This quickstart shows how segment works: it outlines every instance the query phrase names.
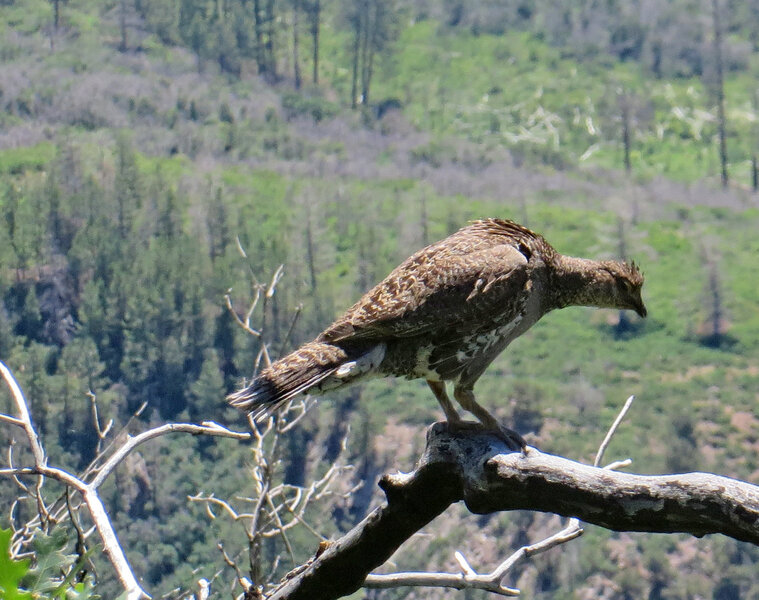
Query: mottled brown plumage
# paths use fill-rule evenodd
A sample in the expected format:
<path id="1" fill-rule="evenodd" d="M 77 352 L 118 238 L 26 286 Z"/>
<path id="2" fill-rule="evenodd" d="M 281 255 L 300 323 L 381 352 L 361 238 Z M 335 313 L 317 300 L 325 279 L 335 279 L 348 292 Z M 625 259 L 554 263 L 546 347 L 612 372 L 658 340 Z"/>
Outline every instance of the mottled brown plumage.
<path id="1" fill-rule="evenodd" d="M 453 381 L 455 398 L 462 407 L 476 416 L 486 427 L 498 429 L 497 421 L 474 400 L 473 385 L 489 364 L 511 342 L 551 310 L 573 304 L 634 310 L 643 317 L 647 313 L 640 295 L 643 277 L 634 263 L 589 260 L 562 256 L 541 236 L 511 221 L 491 219 L 478 221 L 412 255 L 311 342 L 272 364 L 247 387 L 230 396 L 231 405 L 260 417 L 300 393 L 318 393 L 346 385 L 370 375 L 425 378 L 442 407 L 450 423 L 461 426 L 461 419 L 445 392 L 445 381 Z M 519 435 L 502 429 L 511 440 L 523 445 Z"/>

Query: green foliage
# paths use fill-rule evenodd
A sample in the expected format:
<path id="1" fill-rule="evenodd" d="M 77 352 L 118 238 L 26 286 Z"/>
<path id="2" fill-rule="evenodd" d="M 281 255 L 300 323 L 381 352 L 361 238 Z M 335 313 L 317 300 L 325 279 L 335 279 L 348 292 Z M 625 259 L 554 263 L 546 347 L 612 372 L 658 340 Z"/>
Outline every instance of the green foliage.
<path id="1" fill-rule="evenodd" d="M 6 530 L 0 529 L 0 590 L 3 594 L 3 598 L 10 600 L 32 600 L 33 596 L 27 591 L 20 589 L 20 585 L 22 580 L 27 574 L 29 570 L 29 559 L 17 560 L 13 560 L 10 555 L 10 544 L 12 533 L 10 529 Z"/>
<path id="2" fill-rule="evenodd" d="M 0 150 L 0 174 L 11 175 L 17 175 L 22 174 L 27 171 L 42 171 L 53 160 L 57 153 L 57 149 L 55 145 L 49 142 L 43 142 L 37 145 L 8 149 Z"/>
<path id="3" fill-rule="evenodd" d="M 307 116 L 317 122 L 334 117 L 338 113 L 338 108 L 335 104 L 325 100 L 317 96 L 308 96 L 297 93 L 285 93 L 282 97 L 282 106 L 286 116 L 289 119 L 301 116 Z"/>
<path id="4" fill-rule="evenodd" d="M 57 528 L 50 536 L 41 531 L 35 532 L 33 541 L 34 563 L 30 569 L 30 559 L 14 560 L 10 557 L 10 542 L 12 531 L 0 529 L 0 591 L 4 600 L 33 600 L 37 599 L 60 600 L 96 600 L 101 597 L 93 593 L 92 583 L 89 577 L 77 578 L 85 563 L 87 555 L 78 557 L 66 553 L 67 539 L 63 529 Z"/>

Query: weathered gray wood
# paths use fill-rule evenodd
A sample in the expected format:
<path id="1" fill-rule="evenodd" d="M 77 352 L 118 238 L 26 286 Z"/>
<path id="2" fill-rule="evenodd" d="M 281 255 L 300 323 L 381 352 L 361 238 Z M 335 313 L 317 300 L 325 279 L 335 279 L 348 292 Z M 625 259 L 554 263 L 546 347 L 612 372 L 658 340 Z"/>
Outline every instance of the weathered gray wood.
<path id="1" fill-rule="evenodd" d="M 514 454 L 494 456 L 486 464 L 487 484 L 484 490 L 467 490 L 467 506 L 472 512 L 483 513 L 519 509 L 535 510 L 576 517 L 583 521 L 614 530 L 670 533 L 683 532 L 698 536 L 714 533 L 720 533 L 739 540 L 759 545 L 759 487 L 738 480 L 706 473 L 690 473 L 674 475 L 636 475 L 598 469 L 531 449 L 527 459 Z"/>
<path id="2" fill-rule="evenodd" d="M 428 430 L 426 451 L 413 473 L 388 475 L 379 482 L 389 500 L 341 538 L 332 543 L 309 563 L 288 579 L 270 596 L 271 600 L 327 600 L 345 596 L 360 588 L 365 576 L 387 560 L 404 541 L 456 501 L 463 500 L 473 513 L 486 513 L 518 509 L 534 510 L 575 517 L 587 522 L 618 531 L 682 532 L 700 536 L 711 533 L 719 533 L 759 545 L 759 487 L 737 480 L 705 473 L 654 476 L 629 474 L 592 467 L 530 448 L 526 455 L 508 450 L 500 439 L 487 432 L 451 433 L 445 423 L 437 423 Z"/>

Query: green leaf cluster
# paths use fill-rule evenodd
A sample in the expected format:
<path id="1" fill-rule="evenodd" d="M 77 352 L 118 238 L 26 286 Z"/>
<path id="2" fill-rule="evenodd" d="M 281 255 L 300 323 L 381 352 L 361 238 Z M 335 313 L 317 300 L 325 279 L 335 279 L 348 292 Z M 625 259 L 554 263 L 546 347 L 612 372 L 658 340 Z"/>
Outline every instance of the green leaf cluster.
<path id="1" fill-rule="evenodd" d="M 6 600 L 97 600 L 101 596 L 94 594 L 92 582 L 83 570 L 89 553 L 79 557 L 66 553 L 67 542 L 65 531 L 59 528 L 49 535 L 41 531 L 35 531 L 32 546 L 34 560 L 29 559 L 15 560 L 10 555 L 11 530 L 0 529 L 0 595 Z"/>

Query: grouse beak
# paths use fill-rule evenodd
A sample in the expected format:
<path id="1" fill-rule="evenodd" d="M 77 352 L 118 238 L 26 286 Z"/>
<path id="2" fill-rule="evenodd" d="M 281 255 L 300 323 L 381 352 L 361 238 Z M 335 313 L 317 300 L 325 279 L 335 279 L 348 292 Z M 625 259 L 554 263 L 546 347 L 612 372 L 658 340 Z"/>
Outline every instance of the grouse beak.
<path id="1" fill-rule="evenodd" d="M 641 298 L 639 297 L 633 301 L 633 305 L 632 307 L 635 311 L 641 318 L 645 318 L 647 315 L 647 310 Z"/>

